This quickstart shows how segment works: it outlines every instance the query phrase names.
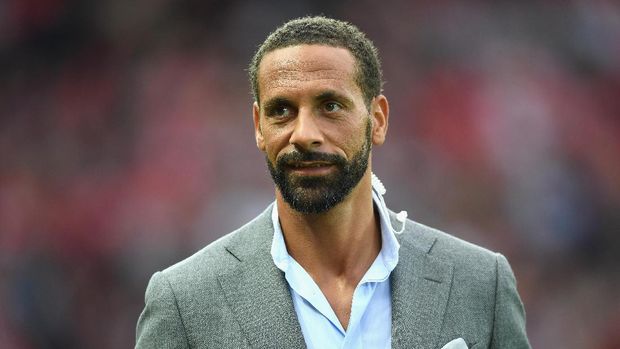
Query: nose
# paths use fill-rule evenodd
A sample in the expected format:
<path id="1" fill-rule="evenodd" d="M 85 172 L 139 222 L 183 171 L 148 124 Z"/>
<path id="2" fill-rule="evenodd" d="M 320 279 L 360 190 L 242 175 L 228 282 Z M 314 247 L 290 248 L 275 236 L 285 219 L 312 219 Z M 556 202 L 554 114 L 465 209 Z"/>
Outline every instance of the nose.
<path id="1" fill-rule="evenodd" d="M 318 147 L 323 144 L 323 135 L 317 121 L 316 116 L 310 111 L 306 111 L 300 110 L 294 122 L 294 128 L 290 137 L 289 143 L 294 145 L 299 148 L 306 150 L 310 150 Z"/>

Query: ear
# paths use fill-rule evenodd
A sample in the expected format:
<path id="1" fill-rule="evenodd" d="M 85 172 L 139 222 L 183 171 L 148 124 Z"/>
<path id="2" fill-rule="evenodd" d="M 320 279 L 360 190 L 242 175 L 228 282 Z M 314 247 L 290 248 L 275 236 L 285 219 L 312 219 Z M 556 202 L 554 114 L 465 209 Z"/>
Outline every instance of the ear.
<path id="1" fill-rule="evenodd" d="M 253 119 L 255 131 L 255 137 L 257 146 L 261 151 L 265 151 L 265 144 L 262 132 L 260 125 L 260 110 L 259 106 L 257 102 L 253 102 Z"/>
<path id="2" fill-rule="evenodd" d="M 372 139 L 373 145 L 380 145 L 384 143 L 388 127 L 389 111 L 389 104 L 387 98 L 383 95 L 379 95 L 372 99 L 371 106 L 371 116 L 373 120 Z"/>

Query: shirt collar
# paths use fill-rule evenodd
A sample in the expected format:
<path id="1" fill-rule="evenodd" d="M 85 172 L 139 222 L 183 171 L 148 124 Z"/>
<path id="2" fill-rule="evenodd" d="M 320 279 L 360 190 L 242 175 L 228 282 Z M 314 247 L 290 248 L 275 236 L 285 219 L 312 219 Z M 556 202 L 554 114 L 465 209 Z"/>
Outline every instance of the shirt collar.
<path id="1" fill-rule="evenodd" d="M 375 209 L 379 212 L 382 243 L 381 249 L 377 257 L 360 282 L 378 282 L 386 280 L 389 276 L 391 272 L 396 266 L 398 262 L 398 253 L 400 246 L 396 238 L 395 233 L 390 222 L 389 211 L 379 198 L 377 193 L 373 192 L 373 201 Z M 285 273 L 288 272 L 292 257 L 288 253 L 279 221 L 277 202 L 275 200 L 272 210 L 272 221 L 274 229 L 274 234 L 272 242 L 271 251 L 272 258 L 276 267 Z"/>

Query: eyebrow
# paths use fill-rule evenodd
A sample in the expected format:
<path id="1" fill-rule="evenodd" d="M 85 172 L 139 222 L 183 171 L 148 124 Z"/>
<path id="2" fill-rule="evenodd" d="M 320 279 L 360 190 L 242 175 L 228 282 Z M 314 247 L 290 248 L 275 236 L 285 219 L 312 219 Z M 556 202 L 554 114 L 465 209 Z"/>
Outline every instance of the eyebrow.
<path id="1" fill-rule="evenodd" d="M 318 94 L 313 98 L 317 101 L 334 100 L 342 101 L 346 105 L 352 105 L 353 101 L 348 97 L 343 94 L 337 92 L 332 90 L 328 90 Z M 288 99 L 283 97 L 274 97 L 264 102 L 263 106 L 264 110 L 269 110 L 274 108 L 278 106 L 290 106 L 294 104 Z"/>
<path id="2" fill-rule="evenodd" d="M 287 99 L 282 97 L 276 97 L 265 101 L 264 106 L 264 110 L 269 110 L 274 108 L 278 106 L 283 106 L 281 105 L 290 106 L 291 102 Z"/>
<path id="3" fill-rule="evenodd" d="M 328 90 L 321 93 L 316 96 L 315 97 L 316 100 L 324 101 L 325 100 L 337 100 L 342 101 L 346 104 L 348 105 L 352 105 L 353 101 L 349 98 L 346 96 L 342 94 L 332 90 Z"/>

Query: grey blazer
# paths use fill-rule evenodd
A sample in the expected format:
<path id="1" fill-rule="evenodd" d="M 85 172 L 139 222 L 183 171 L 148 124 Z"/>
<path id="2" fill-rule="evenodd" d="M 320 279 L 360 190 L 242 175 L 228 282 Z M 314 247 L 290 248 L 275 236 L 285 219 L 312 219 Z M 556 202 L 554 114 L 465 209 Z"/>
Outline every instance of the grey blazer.
<path id="1" fill-rule="evenodd" d="M 146 291 L 145 307 L 137 323 L 136 348 L 304 348 L 305 344 L 292 302 L 289 289 L 282 272 L 274 265 L 270 252 L 273 230 L 270 207 L 260 215 L 244 226 L 212 243 L 192 256 L 152 276 Z M 494 253 L 423 225 L 407 220 L 404 232 L 397 237 L 401 245 L 398 265 L 391 274 L 392 300 L 392 348 L 439 348 L 456 338 L 463 337 L 470 348 L 530 348 L 525 331 L 524 310 L 516 288 L 515 279 L 507 261 L 502 255 Z M 392 212 L 393 225 L 399 226 Z"/>

